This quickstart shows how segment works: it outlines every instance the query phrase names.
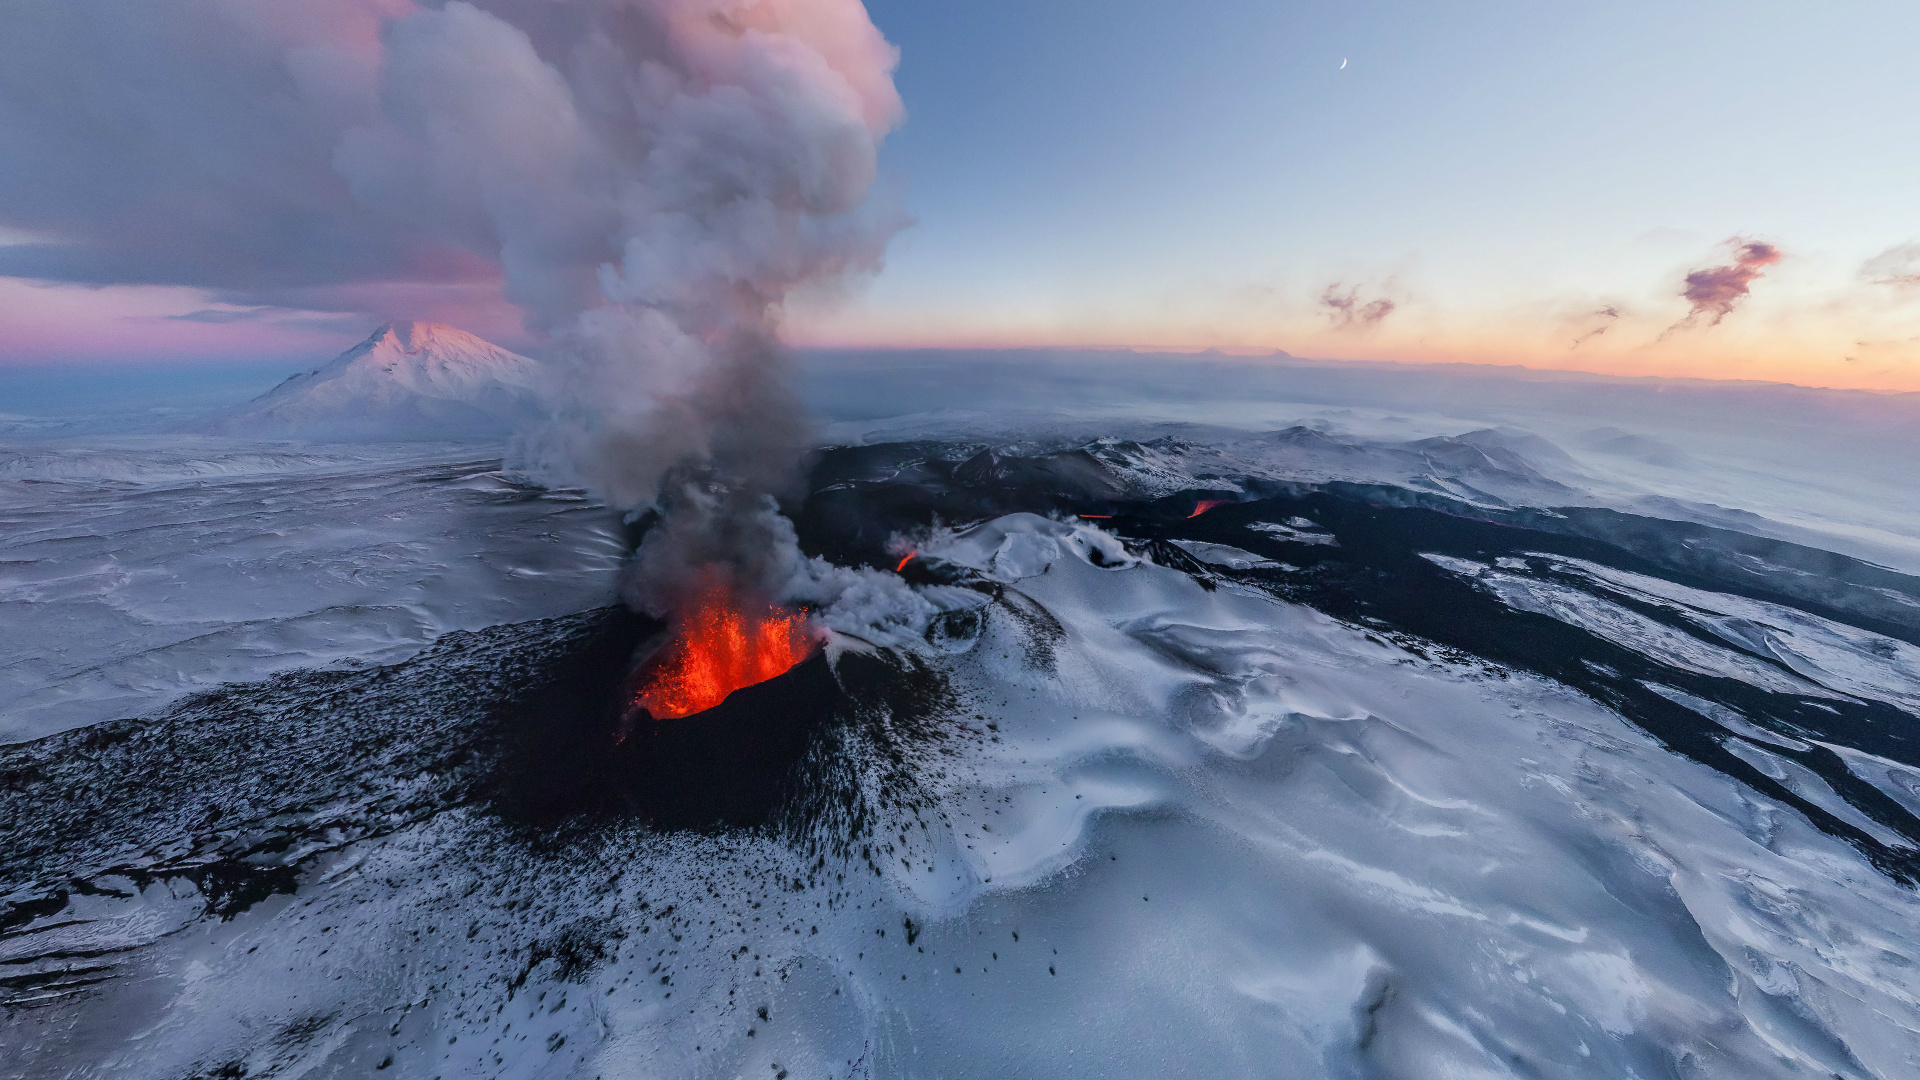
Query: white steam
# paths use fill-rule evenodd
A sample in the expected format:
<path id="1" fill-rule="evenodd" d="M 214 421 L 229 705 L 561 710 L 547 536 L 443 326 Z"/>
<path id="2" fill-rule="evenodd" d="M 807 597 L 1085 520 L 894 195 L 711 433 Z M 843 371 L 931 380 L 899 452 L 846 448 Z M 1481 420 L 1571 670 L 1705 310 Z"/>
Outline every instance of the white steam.
<path id="1" fill-rule="evenodd" d="M 393 21 L 384 35 L 380 121 L 347 131 L 335 161 L 362 201 L 471 247 L 497 250 L 509 296 L 561 341 L 560 423 L 537 444 L 546 465 L 571 473 L 620 506 L 649 504 L 667 470 L 690 460 L 752 475 L 780 448 L 805 437 L 791 399 L 778 389 L 773 331 L 784 298 L 796 286 L 875 266 L 894 221 L 862 211 L 875 177 L 878 142 L 901 116 L 890 73 L 896 58 L 856 0 L 614 0 L 491 11 L 457 1 Z"/>
<path id="2" fill-rule="evenodd" d="M 664 517 L 644 544 L 629 598 L 654 612 L 672 608 L 674 583 L 694 566 L 717 563 L 751 591 L 790 591 L 798 549 L 766 498 L 788 487 L 810 436 L 802 410 L 782 380 L 776 330 L 783 301 L 795 287 L 873 268 L 897 220 L 865 209 L 881 139 L 902 114 L 890 75 L 896 56 L 855 0 L 620 0 L 484 9 L 457 1 L 395 20 L 384 33 L 380 120 L 347 131 L 335 160 L 360 200 L 470 248 L 495 246 L 509 296 L 556 339 L 555 422 L 526 441 L 529 464 L 589 487 L 618 507 L 660 506 Z"/>

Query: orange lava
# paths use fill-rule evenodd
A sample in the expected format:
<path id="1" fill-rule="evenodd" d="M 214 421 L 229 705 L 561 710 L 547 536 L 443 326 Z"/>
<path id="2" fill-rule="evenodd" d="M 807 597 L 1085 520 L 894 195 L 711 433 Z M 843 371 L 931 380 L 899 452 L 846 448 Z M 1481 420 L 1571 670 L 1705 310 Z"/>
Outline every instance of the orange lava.
<path id="1" fill-rule="evenodd" d="M 1221 499 L 1205 499 L 1199 501 L 1189 518 L 1196 517 L 1210 510 L 1226 504 L 1231 500 Z"/>
<path id="2" fill-rule="evenodd" d="M 657 719 L 679 718 L 718 706 L 733 691 L 774 678 L 811 656 L 820 643 L 808 627 L 805 613 L 772 606 L 748 611 L 732 588 L 716 576 L 709 578 L 688 606 L 676 614 L 675 638 L 648 662 L 644 680 L 633 701 Z"/>
<path id="3" fill-rule="evenodd" d="M 900 561 L 896 568 L 896 573 L 903 571 L 906 566 L 917 556 L 917 551 L 909 551 Z"/>

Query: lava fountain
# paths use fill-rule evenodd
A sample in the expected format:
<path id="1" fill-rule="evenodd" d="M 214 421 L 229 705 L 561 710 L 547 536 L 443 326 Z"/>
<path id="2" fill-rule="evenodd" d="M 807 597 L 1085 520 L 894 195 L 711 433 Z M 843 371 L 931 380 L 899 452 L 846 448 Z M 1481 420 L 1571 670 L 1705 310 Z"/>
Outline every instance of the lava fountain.
<path id="1" fill-rule="evenodd" d="M 773 679 L 810 657 L 820 646 L 820 639 L 804 611 L 749 601 L 722 571 L 711 567 L 700 570 L 698 585 L 673 616 L 673 638 L 645 662 L 638 673 L 630 709 L 644 708 L 655 721 L 682 717 L 712 709 L 737 690 Z"/>
<path id="2" fill-rule="evenodd" d="M 1202 499 L 1197 502 L 1194 510 L 1187 516 L 1190 518 L 1197 517 L 1220 506 L 1228 504 L 1231 500 L 1223 499 Z"/>

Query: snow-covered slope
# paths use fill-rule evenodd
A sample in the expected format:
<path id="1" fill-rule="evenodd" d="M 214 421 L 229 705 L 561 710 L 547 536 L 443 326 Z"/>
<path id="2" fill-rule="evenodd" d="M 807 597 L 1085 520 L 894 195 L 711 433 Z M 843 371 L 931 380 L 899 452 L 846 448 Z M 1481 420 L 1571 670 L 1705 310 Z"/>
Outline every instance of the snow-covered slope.
<path id="1" fill-rule="evenodd" d="M 254 401 L 214 414 L 195 428 L 219 434 L 353 441 L 484 439 L 503 437 L 539 412 L 538 363 L 453 327 L 426 322 L 393 322 L 322 367 L 291 377 Z"/>
<path id="2" fill-rule="evenodd" d="M 1248 575 L 1211 583 L 1135 555 L 1093 524 L 1017 514 L 925 539 L 921 556 L 968 584 L 928 590 L 963 620 L 913 662 L 948 686 L 918 716 L 878 694 L 833 755 L 860 780 L 839 792 L 873 813 L 871 830 L 818 849 L 761 831 L 668 831 L 616 814 L 553 838 L 529 828 L 493 779 L 499 705 L 590 622 L 563 619 L 454 637 L 402 666 L 227 687 L 160 721 L 107 726 L 0 751 L 0 877 L 13 923 L 1 944 L 0 1077 L 845 1077 L 1292 1077 L 1320 1080 L 1912 1077 L 1920 1051 L 1920 905 L 1913 892 L 1768 791 L 1693 760 L 1574 686 L 1285 602 Z M 1752 776 L 1853 814 L 1765 718 L 1715 710 Z M 1863 776 L 1903 781 L 1910 767 L 1843 747 Z M 529 753 L 568 753 L 562 731 L 542 712 Z M 828 652 L 849 687 L 867 649 L 842 641 Z"/>

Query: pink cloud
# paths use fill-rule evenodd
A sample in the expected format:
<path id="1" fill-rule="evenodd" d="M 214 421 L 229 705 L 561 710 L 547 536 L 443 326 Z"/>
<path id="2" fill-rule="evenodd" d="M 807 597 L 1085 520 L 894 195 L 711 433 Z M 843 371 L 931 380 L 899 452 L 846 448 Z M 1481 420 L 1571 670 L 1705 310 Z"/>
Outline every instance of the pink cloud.
<path id="1" fill-rule="evenodd" d="M 1751 283 L 1764 275 L 1764 269 L 1777 263 L 1784 257 L 1777 247 L 1763 242 L 1746 240 L 1736 237 L 1726 242 L 1734 254 L 1731 264 L 1694 271 L 1688 274 L 1681 294 L 1691 305 L 1690 313 L 1671 329 L 1695 324 L 1705 317 L 1709 326 L 1718 325 L 1749 292 Z"/>

